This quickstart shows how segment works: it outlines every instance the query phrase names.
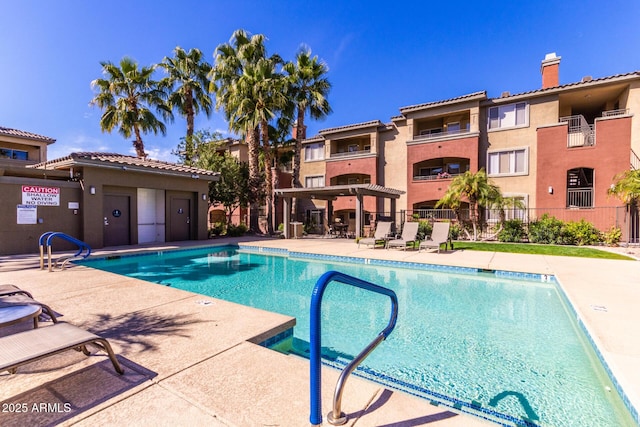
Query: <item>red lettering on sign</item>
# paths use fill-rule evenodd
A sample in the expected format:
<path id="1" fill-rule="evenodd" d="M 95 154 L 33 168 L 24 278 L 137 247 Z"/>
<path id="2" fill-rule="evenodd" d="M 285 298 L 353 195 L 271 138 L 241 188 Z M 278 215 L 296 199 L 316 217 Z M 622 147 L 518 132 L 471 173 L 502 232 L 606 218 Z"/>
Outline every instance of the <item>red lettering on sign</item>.
<path id="1" fill-rule="evenodd" d="M 61 193 L 60 192 L 60 188 L 50 187 L 33 186 L 29 186 L 23 185 L 22 188 L 22 192 L 33 193 L 57 194 Z"/>

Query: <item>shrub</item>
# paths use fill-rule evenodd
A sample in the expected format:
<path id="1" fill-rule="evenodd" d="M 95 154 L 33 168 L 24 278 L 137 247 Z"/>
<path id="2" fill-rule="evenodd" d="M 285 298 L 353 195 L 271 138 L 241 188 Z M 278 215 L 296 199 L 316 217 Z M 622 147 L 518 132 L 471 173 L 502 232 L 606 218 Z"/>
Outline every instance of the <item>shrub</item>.
<path id="1" fill-rule="evenodd" d="M 524 228 L 523 223 L 520 219 L 512 219 L 504 222 L 502 230 L 498 234 L 498 240 L 501 242 L 521 242 L 526 233 Z"/>
<path id="2" fill-rule="evenodd" d="M 244 235 L 248 230 L 248 227 L 244 224 L 240 223 L 242 224 L 237 225 L 229 224 L 227 228 L 227 232 L 226 235 L 230 237 L 236 237 Z"/>
<path id="3" fill-rule="evenodd" d="M 460 238 L 459 237 L 462 231 L 461 226 L 457 223 L 452 223 L 450 227 L 449 236 L 452 240 L 456 240 Z"/>
<path id="4" fill-rule="evenodd" d="M 209 236 L 219 236 L 224 230 L 224 224 L 221 222 L 215 222 L 217 223 L 213 223 L 212 227 L 209 230 Z"/>
<path id="5" fill-rule="evenodd" d="M 419 221 L 418 234 L 418 239 L 420 240 L 424 240 L 426 236 L 430 236 L 433 228 L 431 223 L 429 221 L 425 220 L 421 220 Z"/>
<path id="6" fill-rule="evenodd" d="M 544 214 L 540 219 L 530 222 L 528 231 L 529 239 L 532 243 L 555 244 L 562 244 L 563 237 L 562 236 L 562 231 L 564 224 L 561 220 L 547 214 Z"/>
<path id="7" fill-rule="evenodd" d="M 621 239 L 622 235 L 622 231 L 619 227 L 613 226 L 607 231 L 603 233 L 603 240 L 607 246 L 617 246 Z"/>
<path id="8" fill-rule="evenodd" d="M 580 246 L 585 245 L 591 245 L 599 243 L 601 240 L 601 233 L 594 225 L 582 219 L 579 221 L 571 221 L 565 224 L 564 235 L 568 242 L 563 244 L 572 244 Z"/>

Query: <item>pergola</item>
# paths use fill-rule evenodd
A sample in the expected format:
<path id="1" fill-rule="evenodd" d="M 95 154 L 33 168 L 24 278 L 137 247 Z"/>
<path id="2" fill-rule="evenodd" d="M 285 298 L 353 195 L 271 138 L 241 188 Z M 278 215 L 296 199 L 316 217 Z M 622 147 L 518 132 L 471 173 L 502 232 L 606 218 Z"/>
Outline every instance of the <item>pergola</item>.
<path id="1" fill-rule="evenodd" d="M 356 184 L 354 185 L 343 185 L 309 188 L 298 188 L 276 189 L 274 191 L 275 195 L 283 198 L 284 204 L 284 232 L 285 238 L 290 238 L 290 232 L 289 228 L 290 220 L 289 215 L 286 213 L 291 211 L 291 202 L 293 198 L 312 199 L 326 200 L 328 204 L 327 214 L 331 216 L 332 208 L 332 202 L 339 197 L 350 196 L 356 196 L 356 204 L 355 208 L 356 220 L 356 237 L 362 237 L 362 231 L 364 223 L 363 218 L 364 214 L 363 203 L 363 196 L 369 196 L 386 198 L 390 199 L 391 205 L 391 214 L 395 217 L 396 209 L 396 201 L 404 191 L 371 184 Z"/>

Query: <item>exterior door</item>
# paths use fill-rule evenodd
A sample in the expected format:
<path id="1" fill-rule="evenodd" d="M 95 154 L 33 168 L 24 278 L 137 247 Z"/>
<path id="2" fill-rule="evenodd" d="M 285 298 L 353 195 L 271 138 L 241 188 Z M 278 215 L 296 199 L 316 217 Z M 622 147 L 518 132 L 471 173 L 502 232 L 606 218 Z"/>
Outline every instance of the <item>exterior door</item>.
<path id="1" fill-rule="evenodd" d="M 170 217 L 170 228 L 171 226 L 170 237 L 170 241 L 177 241 L 190 240 L 191 236 L 190 230 L 191 228 L 191 200 L 187 198 L 171 198 Z"/>
<path id="2" fill-rule="evenodd" d="M 103 214 L 104 220 L 103 231 L 103 242 L 104 246 L 111 246 L 128 245 L 131 243 L 130 236 L 130 196 L 122 195 L 104 195 Z"/>

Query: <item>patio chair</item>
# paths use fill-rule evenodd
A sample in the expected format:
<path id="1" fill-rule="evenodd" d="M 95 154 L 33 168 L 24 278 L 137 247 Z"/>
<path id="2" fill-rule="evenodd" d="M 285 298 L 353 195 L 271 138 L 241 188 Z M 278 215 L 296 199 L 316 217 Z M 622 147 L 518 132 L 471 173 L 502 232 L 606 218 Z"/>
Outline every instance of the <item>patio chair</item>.
<path id="1" fill-rule="evenodd" d="M 405 222 L 400 239 L 391 239 L 387 241 L 386 249 L 388 249 L 391 247 L 400 247 L 404 250 L 406 250 L 407 244 L 411 243 L 414 244 L 417 240 L 417 236 L 418 232 L 419 224 L 418 222 Z"/>
<path id="2" fill-rule="evenodd" d="M 0 372 L 7 371 L 15 374 L 17 367 L 72 349 L 81 349 L 85 355 L 91 355 L 86 348 L 86 344 L 92 344 L 107 352 L 116 372 L 120 374 L 124 373 L 110 345 L 106 339 L 70 324 L 62 322 L 48 326 L 0 337 Z"/>
<path id="3" fill-rule="evenodd" d="M 358 241 L 358 247 L 360 247 L 360 244 L 371 245 L 375 248 L 377 243 L 382 242 L 384 246 L 388 240 L 391 229 L 392 222 L 381 222 L 383 221 L 377 223 L 375 232 L 373 237 L 367 238 L 363 238 Z"/>
<path id="4" fill-rule="evenodd" d="M 433 229 L 430 238 L 426 239 L 420 243 L 419 248 L 419 252 L 424 248 L 437 248 L 437 252 L 440 253 L 440 247 L 444 242 L 445 246 L 445 251 L 446 249 L 449 238 L 450 222 L 437 222 L 433 224 Z"/>
<path id="5" fill-rule="evenodd" d="M 39 305 L 44 313 L 51 318 L 52 322 L 56 323 L 58 322 L 56 314 L 49 306 L 34 299 L 31 293 L 21 289 L 14 285 L 8 284 L 0 285 L 0 308 L 22 305 Z"/>

